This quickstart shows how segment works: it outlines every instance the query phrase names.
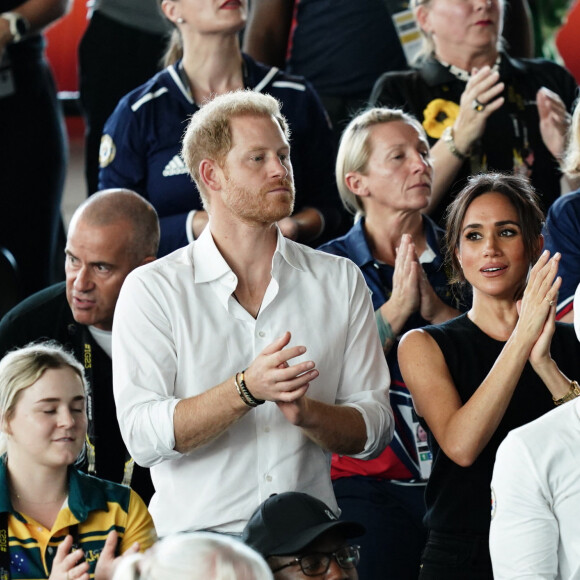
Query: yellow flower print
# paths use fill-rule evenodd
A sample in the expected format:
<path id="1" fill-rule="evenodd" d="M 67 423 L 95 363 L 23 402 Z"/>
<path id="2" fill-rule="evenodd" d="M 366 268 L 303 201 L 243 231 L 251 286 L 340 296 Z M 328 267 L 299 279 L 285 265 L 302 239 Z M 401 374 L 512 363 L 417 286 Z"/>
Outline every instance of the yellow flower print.
<path id="1" fill-rule="evenodd" d="M 440 138 L 445 128 L 453 125 L 458 114 L 459 110 L 459 105 L 451 101 L 438 98 L 431 101 L 427 106 L 423 112 L 424 119 L 422 124 L 428 136 L 436 139 Z"/>

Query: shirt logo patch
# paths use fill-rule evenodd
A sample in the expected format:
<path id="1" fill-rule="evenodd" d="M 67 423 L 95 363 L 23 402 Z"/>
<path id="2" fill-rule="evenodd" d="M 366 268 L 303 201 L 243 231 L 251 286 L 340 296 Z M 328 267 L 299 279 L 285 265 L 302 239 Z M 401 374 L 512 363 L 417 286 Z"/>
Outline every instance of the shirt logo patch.
<path id="1" fill-rule="evenodd" d="M 180 175 L 189 173 L 189 172 L 183 160 L 180 155 L 175 155 L 169 162 L 165 167 L 162 174 L 165 177 Z"/>
<path id="2" fill-rule="evenodd" d="M 116 147 L 113 140 L 111 136 L 107 134 L 102 136 L 100 145 L 99 154 L 99 164 L 101 168 L 105 168 L 114 160 L 116 153 Z"/>

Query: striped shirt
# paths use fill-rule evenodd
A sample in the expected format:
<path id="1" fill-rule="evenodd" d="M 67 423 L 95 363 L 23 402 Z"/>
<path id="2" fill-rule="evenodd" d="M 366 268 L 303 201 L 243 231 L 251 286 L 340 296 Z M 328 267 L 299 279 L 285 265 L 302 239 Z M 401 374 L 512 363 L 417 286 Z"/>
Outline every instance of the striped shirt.
<path id="1" fill-rule="evenodd" d="M 73 468 L 69 468 L 69 495 L 50 530 L 24 514 L 15 511 L 11 504 L 5 462 L 0 460 L 0 513 L 8 513 L 8 528 L 11 580 L 30 580 L 45 579 L 49 577 L 57 547 L 71 531 L 71 526 L 78 525 L 78 538 L 89 566 L 90 577 L 93 578 L 96 565 L 109 531 L 116 530 L 119 535 L 118 554 L 124 553 L 134 542 L 139 542 L 142 551 L 152 545 L 156 538 L 154 526 L 146 506 L 139 496 L 128 487 L 86 475 Z"/>

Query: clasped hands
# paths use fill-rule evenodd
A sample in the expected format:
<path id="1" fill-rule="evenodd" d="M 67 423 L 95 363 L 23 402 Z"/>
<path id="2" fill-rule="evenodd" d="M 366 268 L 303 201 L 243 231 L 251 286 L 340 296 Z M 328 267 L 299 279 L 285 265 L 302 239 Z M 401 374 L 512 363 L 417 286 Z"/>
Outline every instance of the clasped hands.
<path id="1" fill-rule="evenodd" d="M 285 332 L 283 336 L 275 340 L 262 351 L 245 371 L 245 382 L 248 389 L 255 398 L 275 402 L 288 420 L 293 424 L 300 426 L 307 412 L 307 401 L 305 396 L 311 381 L 318 377 L 319 371 L 315 369 L 315 361 L 303 361 L 293 364 L 289 361 L 304 354 L 307 350 L 305 346 L 288 346 L 291 339 L 291 332 Z"/>
<path id="2" fill-rule="evenodd" d="M 73 538 L 69 534 L 59 545 L 53 561 L 51 572 L 48 580 L 89 580 L 89 565 L 84 558 L 84 553 L 81 548 L 73 550 Z M 95 580 L 111 580 L 115 569 L 120 559 L 128 555 L 133 554 L 139 551 L 139 544 L 135 543 L 121 556 L 116 556 L 116 552 L 118 540 L 118 533 L 112 530 L 108 535 L 96 566 L 94 576 Z"/>
<path id="3" fill-rule="evenodd" d="M 444 305 L 433 289 L 419 261 L 413 239 L 410 234 L 403 234 L 397 250 L 392 281 L 392 293 L 386 304 L 389 304 L 389 312 L 383 313 L 397 335 L 410 315 L 418 311 L 425 320 L 432 322 L 436 317 L 438 312 Z M 403 321 L 399 325 L 395 321 L 397 317 L 397 312 Z"/>

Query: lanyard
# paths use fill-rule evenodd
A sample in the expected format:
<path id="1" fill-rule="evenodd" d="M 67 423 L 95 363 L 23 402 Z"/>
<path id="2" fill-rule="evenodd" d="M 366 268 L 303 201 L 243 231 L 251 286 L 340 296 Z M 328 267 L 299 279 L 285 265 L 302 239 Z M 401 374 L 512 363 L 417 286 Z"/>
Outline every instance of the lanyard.
<path id="1" fill-rule="evenodd" d="M 8 525 L 8 512 L 4 512 L 0 514 L 0 580 L 11 580 L 10 567 L 9 542 Z M 78 524 L 69 527 L 69 533 L 73 538 L 73 542 L 72 551 L 80 547 L 80 539 L 79 535 Z"/>
<path id="2" fill-rule="evenodd" d="M 86 334 L 88 331 L 85 327 L 84 332 L 84 340 L 83 359 L 86 379 L 88 383 L 87 402 L 87 413 L 88 425 L 86 437 L 86 451 L 88 467 L 87 468 L 88 473 L 92 475 L 97 475 L 96 464 L 96 444 L 95 421 L 95 410 L 93 384 L 93 350 L 92 345 L 87 338 Z M 126 452 L 122 484 L 130 487 L 132 478 L 134 466 L 134 459 Z"/>

